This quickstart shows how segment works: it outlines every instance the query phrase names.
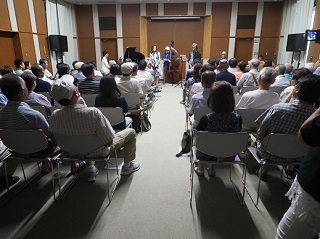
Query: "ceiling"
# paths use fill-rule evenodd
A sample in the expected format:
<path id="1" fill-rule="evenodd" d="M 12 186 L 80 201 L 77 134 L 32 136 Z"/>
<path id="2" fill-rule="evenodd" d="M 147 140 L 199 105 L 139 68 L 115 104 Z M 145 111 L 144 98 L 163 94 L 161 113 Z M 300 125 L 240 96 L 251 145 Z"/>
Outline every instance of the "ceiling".
<path id="1" fill-rule="evenodd" d="M 63 0 L 70 3 L 79 5 L 96 4 L 110 4 L 123 3 L 130 4 L 149 3 L 178 3 L 197 2 L 271 2 L 284 1 L 282 0 L 206 0 L 208 1 L 200 0 Z"/>

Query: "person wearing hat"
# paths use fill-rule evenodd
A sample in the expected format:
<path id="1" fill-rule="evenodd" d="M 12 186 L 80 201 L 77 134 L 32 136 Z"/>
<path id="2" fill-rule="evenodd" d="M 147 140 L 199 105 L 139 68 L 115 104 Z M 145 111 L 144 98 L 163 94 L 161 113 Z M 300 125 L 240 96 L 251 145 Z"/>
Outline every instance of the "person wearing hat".
<path id="1" fill-rule="evenodd" d="M 242 87 L 245 86 L 257 86 L 258 84 L 257 80 L 259 77 L 258 66 L 259 68 L 260 60 L 258 59 L 251 59 L 248 63 L 247 67 L 249 70 L 249 72 L 243 74 L 240 78 L 240 79 L 237 83 L 238 91 L 241 91 Z"/>
<path id="2" fill-rule="evenodd" d="M 99 93 L 100 79 L 103 77 L 99 76 L 95 76 L 94 67 L 95 66 L 89 63 L 84 63 L 81 67 L 81 71 L 86 77 L 86 79 L 85 80 L 80 82 L 78 86 L 81 94 L 95 94 Z"/>
<path id="3" fill-rule="evenodd" d="M 140 98 L 144 98 L 144 94 L 140 82 L 139 84 L 139 80 L 131 77 L 131 76 L 133 69 L 133 63 L 131 62 L 126 62 L 121 65 L 121 71 L 123 75 L 117 84 L 119 91 L 120 89 L 121 94 L 132 93 L 139 93 L 140 97 Z"/>
<path id="4" fill-rule="evenodd" d="M 0 82 L 0 87 L 2 92 L 8 100 L 8 103 L 4 106 L 0 112 L 0 120 L 1 128 L 16 130 L 28 130 L 41 129 L 48 138 L 52 138 L 52 134 L 49 131 L 49 126 L 47 120 L 40 112 L 33 109 L 26 103 L 24 102 L 28 96 L 28 90 L 25 82 L 18 74 L 10 73 L 3 76 Z M 7 160 L 6 164 L 8 180 L 8 184 L 12 185 L 19 181 L 19 177 L 13 175 L 19 163 L 19 160 Z M 38 152 L 39 156 L 44 157 L 48 156 L 52 152 L 54 151 L 55 145 L 52 141 L 48 140 L 48 147 Z M 4 167 L 0 167 L 0 187 L 6 187 L 6 177 Z M 48 161 L 44 161 L 42 164 L 42 174 L 45 175 L 50 172 L 50 165 Z"/>
<path id="5" fill-rule="evenodd" d="M 218 67 L 219 72 L 216 76 L 216 80 L 219 81 L 226 81 L 228 82 L 232 85 L 236 86 L 236 82 L 235 75 L 229 72 L 228 69 L 229 65 L 227 60 L 225 59 L 221 59 L 223 60 L 220 60 L 217 69 Z"/>
<path id="6" fill-rule="evenodd" d="M 163 62 L 163 73 L 164 83 L 166 83 L 166 79 L 167 73 L 169 69 L 171 61 L 172 56 L 178 54 L 178 52 L 172 47 L 166 46 L 164 50 L 165 50 L 165 51 L 162 56 Z"/>
<path id="7" fill-rule="evenodd" d="M 122 166 L 121 175 L 128 175 L 140 169 L 140 164 L 134 160 L 136 156 L 136 136 L 135 132 L 132 128 L 128 128 L 116 133 L 114 132 L 108 119 L 102 114 L 100 110 L 94 107 L 88 107 L 78 103 L 80 93 L 77 87 L 73 84 L 67 81 L 58 81 L 53 84 L 50 95 L 64 107 L 53 112 L 49 120 L 49 130 L 53 133 L 68 135 L 81 135 L 96 134 L 103 143 L 105 147 L 103 147 L 90 154 L 90 156 L 105 156 L 115 150 L 124 147 L 124 165 Z M 92 161 L 86 168 L 88 181 L 94 182 L 99 172 Z"/>
<path id="8" fill-rule="evenodd" d="M 74 65 L 74 69 L 76 70 L 72 71 L 72 76 L 78 80 L 80 82 L 86 79 L 85 75 L 81 72 L 81 66 L 85 63 L 83 62 L 78 61 L 73 64 Z"/>

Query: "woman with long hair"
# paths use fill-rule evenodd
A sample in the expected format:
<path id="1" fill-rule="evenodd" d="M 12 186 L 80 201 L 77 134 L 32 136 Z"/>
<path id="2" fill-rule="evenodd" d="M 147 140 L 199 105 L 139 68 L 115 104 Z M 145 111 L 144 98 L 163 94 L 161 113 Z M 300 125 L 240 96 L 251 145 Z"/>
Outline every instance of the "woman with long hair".
<path id="1" fill-rule="evenodd" d="M 157 49 L 157 46 L 155 45 L 154 44 L 151 48 L 150 56 L 153 72 L 154 70 L 154 75 L 156 84 L 158 84 L 158 82 L 160 74 L 160 53 Z"/>
<path id="2" fill-rule="evenodd" d="M 120 107 L 122 108 L 124 113 L 128 113 L 128 107 L 127 103 L 125 99 L 121 94 L 120 90 L 118 89 L 113 75 L 111 74 L 106 74 L 101 78 L 100 83 L 100 89 L 95 101 L 95 107 Z M 127 125 L 129 125 L 132 121 L 133 120 L 129 117 L 125 117 L 125 121 L 124 121 L 117 125 L 113 126 L 114 129 L 125 129 Z"/>

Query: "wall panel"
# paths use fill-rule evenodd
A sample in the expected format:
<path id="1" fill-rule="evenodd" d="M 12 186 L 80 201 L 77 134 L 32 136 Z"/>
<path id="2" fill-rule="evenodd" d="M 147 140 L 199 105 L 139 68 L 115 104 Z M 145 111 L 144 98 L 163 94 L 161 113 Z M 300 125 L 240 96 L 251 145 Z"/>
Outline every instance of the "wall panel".
<path id="1" fill-rule="evenodd" d="M 47 26 L 44 3 L 42 0 L 33 0 L 34 9 L 35 19 L 36 19 L 37 31 L 38 34 L 43 34 L 47 35 Z"/>
<path id="2" fill-rule="evenodd" d="M 206 11 L 206 3 L 194 3 L 194 15 L 205 15 Z"/>
<path id="3" fill-rule="evenodd" d="M 123 36 L 131 38 L 129 37 L 139 38 L 140 36 L 140 28 L 139 30 L 140 22 L 140 5 L 138 4 L 125 4 L 121 6 L 122 10 L 122 20 Z"/>
<path id="4" fill-rule="evenodd" d="M 88 39 L 82 38 L 78 38 L 79 57 L 78 61 L 88 62 L 92 61 L 96 61 L 95 48 L 95 40 L 92 38 L 86 38 Z"/>
<path id="5" fill-rule="evenodd" d="M 113 4 L 105 4 L 103 5 L 98 5 L 98 16 L 101 17 L 116 17 L 116 6 Z M 103 38 L 116 38 L 117 36 L 117 31 L 115 30 L 100 30 L 100 37 Z"/>
<path id="6" fill-rule="evenodd" d="M 146 4 L 146 15 L 149 16 L 154 16 L 158 15 L 158 4 Z"/>
<path id="7" fill-rule="evenodd" d="M 13 38 L 13 33 L 1 32 L 0 30 L 0 43 L 1 49 L 5 49 L 0 52 L 1 53 L 0 62 L 0 67 L 7 65 L 14 66 L 13 61 L 14 63 L 15 58 L 16 58 L 14 45 Z"/>
<path id="8" fill-rule="evenodd" d="M 94 37 L 93 24 L 93 20 L 92 7 L 91 5 L 87 5 L 79 6 L 81 5 L 76 5 L 76 15 L 77 34 L 78 38 L 83 38 L 81 37 L 87 38 Z"/>
<path id="9" fill-rule="evenodd" d="M 265 2 L 264 5 L 264 9 L 262 22 L 261 33 L 261 37 L 278 37 L 280 36 L 282 21 L 283 6 L 283 2 Z"/>
<path id="10" fill-rule="evenodd" d="M 228 37 L 224 37 L 218 38 L 214 37 L 212 38 L 211 39 L 211 45 L 210 58 L 220 59 L 221 52 L 224 51 L 228 51 L 229 43 L 229 39 Z"/>
<path id="11" fill-rule="evenodd" d="M 7 2 L 2 0 L 3 1 L 0 1 L 1 16 L 0 25 L 0 30 L 4 30 L 11 31 L 11 24 L 9 14 Z"/>
<path id="12" fill-rule="evenodd" d="M 257 3 L 240 3 L 242 2 L 238 3 L 238 15 L 256 15 L 257 13 Z"/>
<path id="13" fill-rule="evenodd" d="M 165 3 L 164 6 L 164 15 L 187 15 L 188 9 L 188 4 L 186 3 Z"/>
<path id="14" fill-rule="evenodd" d="M 33 38 L 33 34 L 31 33 L 21 33 L 20 31 L 19 35 L 21 47 L 23 60 L 26 61 L 33 63 L 37 62 L 36 56 L 35 54 L 35 50 Z"/>
<path id="15" fill-rule="evenodd" d="M 230 31 L 231 11 L 232 7 L 232 3 L 212 3 L 212 37 L 229 37 Z"/>
<path id="16" fill-rule="evenodd" d="M 260 43 L 259 54 L 260 56 L 260 54 L 264 56 L 264 60 L 268 58 L 273 60 L 273 62 L 276 62 L 277 52 L 278 52 L 279 38 L 276 37 L 272 38 L 270 38 L 264 37 L 260 39 Z"/>
<path id="17" fill-rule="evenodd" d="M 17 23 L 19 32 L 24 32 L 31 33 L 32 31 L 31 25 L 30 14 L 28 5 L 28 1 L 14 0 L 15 11 L 16 15 Z"/>

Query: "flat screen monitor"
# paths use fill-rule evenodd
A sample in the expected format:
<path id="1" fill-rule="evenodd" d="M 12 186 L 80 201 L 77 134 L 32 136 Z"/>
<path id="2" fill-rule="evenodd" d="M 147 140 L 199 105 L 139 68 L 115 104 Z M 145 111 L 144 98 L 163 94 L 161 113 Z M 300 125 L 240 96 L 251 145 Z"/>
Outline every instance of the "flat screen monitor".
<path id="1" fill-rule="evenodd" d="M 306 30 L 305 36 L 305 40 L 308 41 L 315 41 L 319 40 L 320 34 L 319 36 L 320 32 L 319 30 Z"/>

